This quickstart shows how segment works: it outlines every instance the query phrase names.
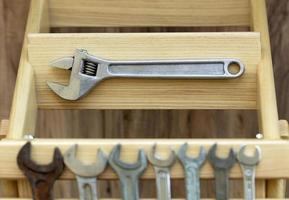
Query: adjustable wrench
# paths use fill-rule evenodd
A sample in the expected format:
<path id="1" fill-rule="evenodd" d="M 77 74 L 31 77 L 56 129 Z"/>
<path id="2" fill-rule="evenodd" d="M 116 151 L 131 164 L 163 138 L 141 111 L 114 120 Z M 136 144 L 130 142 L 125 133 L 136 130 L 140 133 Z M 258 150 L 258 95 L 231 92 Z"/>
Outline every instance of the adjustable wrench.
<path id="1" fill-rule="evenodd" d="M 216 194 L 216 199 L 219 200 L 228 200 L 229 198 L 229 174 L 230 170 L 236 162 L 236 157 L 234 152 L 231 148 L 227 158 L 221 158 L 217 157 L 216 152 L 217 148 L 217 144 L 214 144 L 209 151 L 208 155 L 208 159 L 214 169 L 215 178 Z"/>
<path id="2" fill-rule="evenodd" d="M 239 77 L 244 73 L 245 67 L 242 62 L 236 59 L 220 59 L 198 60 L 159 60 L 137 61 L 113 61 L 102 59 L 92 55 L 88 54 L 86 50 L 82 49 L 76 49 L 74 56 L 70 57 L 61 58 L 52 62 L 50 65 L 57 68 L 71 70 L 70 82 L 67 86 L 48 81 L 47 84 L 55 93 L 64 99 L 71 100 L 77 100 L 86 94 L 96 85 L 105 79 L 118 77 L 135 78 L 155 78 L 178 79 L 230 79 Z M 231 67 L 238 65 L 238 72 L 231 72 Z"/>
<path id="3" fill-rule="evenodd" d="M 66 165 L 72 172 L 76 174 L 77 181 L 78 185 L 80 200 L 97 200 L 97 176 L 104 171 L 105 168 L 107 164 L 107 159 L 103 152 L 99 149 L 97 153 L 98 161 L 97 163 L 94 163 L 90 165 L 85 165 L 80 161 L 76 158 L 77 145 L 72 145 L 74 146 L 70 147 L 64 155 L 64 161 Z"/>
<path id="4" fill-rule="evenodd" d="M 147 166 L 147 161 L 145 153 L 143 150 L 139 150 L 138 155 L 138 160 L 136 163 L 130 164 L 124 162 L 120 160 L 120 157 L 121 145 L 119 144 L 113 148 L 111 153 L 109 157 L 109 163 L 110 165 L 118 175 L 120 180 L 121 185 L 122 197 L 123 200 L 138 200 L 139 198 L 139 188 L 138 180 L 139 178 L 143 173 Z"/>
<path id="5" fill-rule="evenodd" d="M 175 153 L 172 149 L 170 155 L 166 160 L 161 159 L 156 156 L 156 144 L 155 144 L 148 155 L 148 159 L 153 166 L 156 174 L 157 192 L 158 200 L 170 200 L 171 198 L 171 193 L 170 174 L 170 169 L 173 165 L 175 163 L 176 157 Z"/>
<path id="6" fill-rule="evenodd" d="M 248 156 L 245 154 L 245 150 L 246 146 L 242 146 L 240 149 L 238 154 L 237 155 L 237 159 L 238 159 L 241 166 L 243 172 L 244 182 L 244 199 L 247 200 L 254 200 L 255 198 L 255 167 L 257 166 L 261 159 L 261 149 L 257 146 L 255 147 L 255 151 L 254 156 Z"/>
<path id="7" fill-rule="evenodd" d="M 36 200 L 53 200 L 52 190 L 54 183 L 58 177 L 62 174 L 64 167 L 63 158 L 59 149 L 55 148 L 53 157 L 53 161 L 49 164 L 45 165 L 39 165 L 32 160 L 31 159 L 31 143 L 27 142 L 20 150 L 17 157 L 17 162 L 19 167 L 24 173 L 28 179 L 30 183 L 32 189 L 33 199 Z"/>
<path id="8" fill-rule="evenodd" d="M 206 153 L 205 148 L 201 146 L 198 157 L 194 158 L 187 155 L 188 144 L 186 143 L 181 146 L 181 147 L 178 152 L 178 156 L 179 160 L 180 160 L 185 172 L 186 190 L 186 199 L 189 200 L 199 200 L 200 198 L 200 182 L 199 171 L 200 169 L 203 165 L 206 159 Z"/>

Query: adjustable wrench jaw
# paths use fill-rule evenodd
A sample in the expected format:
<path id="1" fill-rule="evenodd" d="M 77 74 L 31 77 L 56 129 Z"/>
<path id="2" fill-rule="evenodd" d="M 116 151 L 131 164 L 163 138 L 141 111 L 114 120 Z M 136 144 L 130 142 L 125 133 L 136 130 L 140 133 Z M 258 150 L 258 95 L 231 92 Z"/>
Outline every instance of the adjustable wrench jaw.
<path id="1" fill-rule="evenodd" d="M 100 69 L 104 69 L 103 65 L 107 65 L 105 60 L 100 59 L 93 57 L 88 54 L 86 50 L 80 49 L 76 49 L 75 53 L 73 57 L 67 57 L 58 59 L 54 61 L 49 65 L 52 67 L 58 68 L 60 69 L 71 70 L 70 80 L 68 85 L 63 85 L 55 82 L 47 81 L 47 85 L 58 95 L 64 99 L 69 100 L 77 100 L 81 97 L 88 93 L 93 87 L 104 79 L 104 77 L 99 77 L 100 73 L 99 74 Z"/>

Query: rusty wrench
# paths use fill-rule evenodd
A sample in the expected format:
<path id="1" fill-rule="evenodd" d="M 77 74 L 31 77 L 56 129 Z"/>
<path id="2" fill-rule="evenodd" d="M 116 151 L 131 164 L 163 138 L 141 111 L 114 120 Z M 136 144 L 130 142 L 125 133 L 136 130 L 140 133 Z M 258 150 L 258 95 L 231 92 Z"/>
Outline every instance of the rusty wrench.
<path id="1" fill-rule="evenodd" d="M 171 198 L 171 193 L 170 174 L 170 168 L 172 167 L 176 160 L 176 156 L 174 151 L 173 150 L 169 151 L 171 152 L 168 158 L 163 160 L 156 156 L 156 144 L 154 144 L 149 154 L 148 153 L 148 158 L 150 162 L 154 167 L 155 173 L 156 175 L 157 191 L 158 200 L 170 200 Z"/>
<path id="2" fill-rule="evenodd" d="M 139 198 L 139 188 L 138 180 L 139 178 L 143 173 L 147 166 L 147 160 L 145 154 L 143 150 L 139 150 L 138 155 L 138 160 L 136 163 L 130 164 L 124 162 L 120 160 L 120 157 L 121 145 L 119 144 L 113 148 L 111 153 L 109 157 L 109 162 L 111 167 L 112 167 L 119 177 L 121 185 L 122 195 L 122 199 L 125 200 L 138 200 Z"/>
<path id="3" fill-rule="evenodd" d="M 98 162 L 90 165 L 86 165 L 76 158 L 77 145 L 73 145 L 68 149 L 64 155 L 64 161 L 66 165 L 72 172 L 76 174 L 77 181 L 78 185 L 80 199 L 83 200 L 96 200 L 97 198 L 97 176 L 104 171 L 105 168 L 107 164 L 107 159 L 103 152 L 99 149 L 97 154 L 98 160 Z"/>
<path id="4" fill-rule="evenodd" d="M 64 167 L 63 158 L 59 149 L 55 148 L 53 157 L 53 161 L 47 165 L 39 165 L 32 160 L 31 159 L 31 143 L 27 142 L 20 150 L 17 157 L 17 162 L 19 167 L 23 172 L 28 179 L 32 188 L 33 198 L 35 200 L 53 200 L 52 190 L 54 183 L 58 177 L 62 174 Z"/>
<path id="5" fill-rule="evenodd" d="M 215 178 L 216 194 L 216 199 L 219 200 L 228 200 L 229 198 L 229 174 L 230 170 L 236 162 L 236 156 L 233 150 L 234 149 L 231 149 L 227 158 L 219 158 L 216 154 L 217 148 L 217 144 L 214 144 L 209 151 L 208 155 L 208 159 L 214 169 Z"/>

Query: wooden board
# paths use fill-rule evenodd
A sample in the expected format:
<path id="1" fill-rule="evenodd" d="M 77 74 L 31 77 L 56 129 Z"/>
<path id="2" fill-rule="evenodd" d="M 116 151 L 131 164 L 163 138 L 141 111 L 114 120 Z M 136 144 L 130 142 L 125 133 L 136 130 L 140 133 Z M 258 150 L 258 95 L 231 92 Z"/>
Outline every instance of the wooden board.
<path id="1" fill-rule="evenodd" d="M 218 151 L 220 156 L 226 156 L 229 148 L 232 147 L 237 151 L 241 145 L 246 144 L 255 145 L 259 145 L 262 150 L 262 160 L 256 170 L 256 177 L 261 179 L 284 178 L 289 178 L 289 157 L 286 155 L 289 150 L 289 146 L 287 141 L 277 141 L 243 140 L 196 140 L 190 139 L 176 140 L 160 139 L 156 140 L 152 139 L 143 140 L 139 139 L 135 140 L 131 139 L 82 139 L 65 139 L 61 140 L 53 139 L 37 139 L 33 141 L 32 158 L 37 162 L 42 164 L 46 163 L 47 164 L 52 156 L 53 148 L 57 145 L 63 153 L 73 144 L 79 144 L 78 152 L 78 156 L 85 164 L 95 162 L 97 149 L 100 148 L 108 155 L 113 146 L 119 143 L 124 145 L 121 155 L 121 160 L 129 162 L 135 162 L 137 155 L 137 150 L 142 147 L 147 153 L 153 144 L 158 143 L 158 154 L 165 157 L 167 156 L 169 147 L 178 151 L 179 146 L 187 141 L 190 146 L 189 151 L 192 155 L 197 155 L 200 145 L 202 145 L 208 150 L 213 143 L 217 142 L 219 146 Z M 24 143 L 24 141 L 12 141 L 6 140 L 0 143 L 0 173 L 0 178 L 23 178 L 23 175 L 17 166 L 16 157 L 19 150 Z M 172 168 L 171 173 L 171 178 L 184 178 L 183 170 L 180 164 L 176 163 Z M 201 178 L 213 178 L 213 171 L 209 163 L 206 162 L 200 173 Z M 106 171 L 99 176 L 100 179 L 113 179 L 117 178 L 114 172 L 113 173 L 109 166 Z M 236 164 L 233 168 L 230 175 L 231 178 L 242 178 L 242 174 L 239 165 Z M 154 172 L 151 166 L 149 165 L 142 178 L 148 179 L 152 179 L 155 177 Z M 66 169 L 60 179 L 71 179 L 76 177 L 68 170 Z M 276 164 L 277 163 L 282 163 L 282 165 Z"/>
<path id="2" fill-rule="evenodd" d="M 29 43 L 28 47 L 29 55 L 29 60 L 35 70 L 38 105 L 41 108 L 106 109 L 216 109 L 256 109 L 256 67 L 260 59 L 260 38 L 258 33 L 181 33 L 169 34 L 165 33 L 153 34 L 128 34 L 57 34 L 53 35 L 43 34 L 29 34 Z M 114 79 L 106 80 L 90 92 L 88 96 L 76 102 L 63 100 L 51 91 L 47 86 L 46 81 L 55 81 L 63 84 L 67 83 L 71 71 L 56 69 L 48 66 L 49 62 L 60 57 L 69 56 L 73 55 L 75 48 L 86 48 L 90 53 L 106 59 L 135 60 L 158 59 L 179 59 L 234 58 L 240 59 L 246 66 L 246 73 L 240 78 L 232 80 L 182 80 Z"/>
<path id="3" fill-rule="evenodd" d="M 123 1 L 113 0 L 108 1 L 106 0 L 50 0 L 51 24 L 52 27 L 65 27 L 70 26 L 74 27 L 93 26 L 106 27 L 115 26 L 119 27 L 144 26 L 172 26 L 170 27 L 179 26 L 248 26 L 250 23 L 249 13 L 250 14 L 249 0 L 221 0 L 217 1 L 207 0 L 196 0 L 192 1 L 182 0 L 159 0 L 155 1 L 149 0 L 121 0 Z"/>

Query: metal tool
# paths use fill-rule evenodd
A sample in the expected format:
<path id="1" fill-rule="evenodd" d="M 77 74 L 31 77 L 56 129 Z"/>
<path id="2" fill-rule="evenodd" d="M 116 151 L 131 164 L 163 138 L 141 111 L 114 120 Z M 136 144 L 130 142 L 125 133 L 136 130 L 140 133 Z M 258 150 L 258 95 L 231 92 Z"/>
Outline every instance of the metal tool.
<path id="1" fill-rule="evenodd" d="M 179 160 L 180 160 L 185 172 L 186 190 L 186 199 L 189 200 L 199 200 L 200 198 L 200 182 L 199 171 L 205 162 L 206 158 L 206 153 L 205 149 L 201 145 L 198 157 L 194 158 L 187 155 L 188 144 L 186 143 L 179 148 L 178 155 Z"/>
<path id="2" fill-rule="evenodd" d="M 172 167 L 176 160 L 176 156 L 174 151 L 172 149 L 170 152 L 170 156 L 166 159 L 160 159 L 156 154 L 156 144 L 154 144 L 148 156 L 148 158 L 150 162 L 153 166 L 155 171 L 156 177 L 157 190 L 157 194 L 158 200 L 170 200 L 171 198 L 171 193 L 170 174 L 170 168 Z"/>
<path id="3" fill-rule="evenodd" d="M 237 153 L 237 158 L 241 166 L 243 172 L 244 182 L 244 199 L 247 200 L 254 200 L 255 198 L 255 167 L 257 166 L 261 159 L 261 150 L 257 145 L 255 148 L 255 152 L 253 156 L 247 156 L 245 153 L 246 146 L 242 146 L 240 149 L 238 155 Z"/>
<path id="4" fill-rule="evenodd" d="M 77 145 L 72 145 L 67 151 L 64 155 L 64 161 L 66 165 L 72 172 L 76 174 L 77 181 L 78 185 L 80 200 L 97 200 L 97 176 L 104 171 L 105 168 L 107 164 L 107 159 L 105 155 L 100 148 L 97 153 L 98 160 L 97 158 L 97 163 L 94 163 L 90 165 L 86 165 L 76 158 Z"/>
<path id="5" fill-rule="evenodd" d="M 113 148 L 111 153 L 109 157 L 109 161 L 110 165 L 118 175 L 120 180 L 121 185 L 122 197 L 123 200 L 138 200 L 139 198 L 139 188 L 138 180 L 139 178 L 143 173 L 147 166 L 147 161 L 145 153 L 143 150 L 139 150 L 138 155 L 138 160 L 136 163 L 130 164 L 124 162 L 120 160 L 120 157 L 121 145 L 119 144 Z"/>
<path id="6" fill-rule="evenodd" d="M 229 154 L 227 158 L 220 158 L 216 155 L 217 145 L 218 144 L 214 144 L 209 151 L 208 155 L 208 159 L 214 169 L 215 178 L 216 194 L 216 199 L 219 200 L 228 200 L 229 198 L 229 174 L 230 170 L 236 162 L 236 156 L 232 148 L 230 150 Z"/>
<path id="7" fill-rule="evenodd" d="M 63 158 L 59 149 L 55 148 L 53 157 L 53 161 L 49 164 L 45 165 L 39 165 L 32 160 L 31 159 L 31 143 L 27 142 L 20 150 L 17 157 L 17 162 L 19 167 L 24 173 L 28 179 L 30 183 L 32 189 L 33 199 L 36 200 L 53 200 L 52 190 L 54 183 L 58 177 L 62 174 L 64 167 Z"/>
<path id="8" fill-rule="evenodd" d="M 183 79 L 230 79 L 239 77 L 244 73 L 245 67 L 238 59 L 220 59 L 198 60 L 158 60 L 136 61 L 113 61 L 102 59 L 92 55 L 88 54 L 86 50 L 77 48 L 73 57 L 66 57 L 53 61 L 50 65 L 57 68 L 71 70 L 70 81 L 68 85 L 63 85 L 48 81 L 47 84 L 53 91 L 61 97 L 68 100 L 76 100 L 83 96 L 102 80 L 109 78 L 121 77 L 132 78 L 160 78 Z M 237 64 L 238 69 L 236 72 L 232 72 L 231 67 L 234 68 Z"/>

